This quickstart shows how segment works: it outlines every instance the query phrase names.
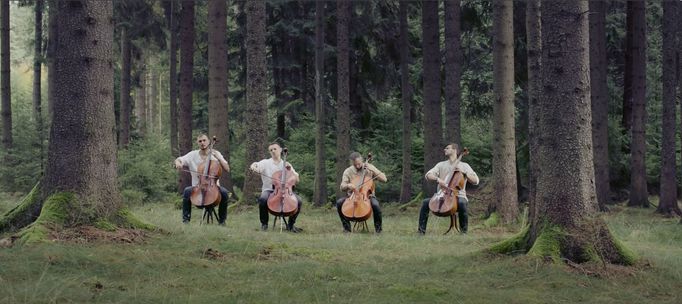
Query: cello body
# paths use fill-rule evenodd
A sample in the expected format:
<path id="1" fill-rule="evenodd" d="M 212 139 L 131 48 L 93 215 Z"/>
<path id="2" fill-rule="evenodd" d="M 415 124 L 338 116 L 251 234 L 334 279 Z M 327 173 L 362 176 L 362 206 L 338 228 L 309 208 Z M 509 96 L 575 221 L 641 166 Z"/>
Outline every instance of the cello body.
<path id="1" fill-rule="evenodd" d="M 364 169 L 362 175 L 356 175 L 351 181 L 355 186 L 353 192 L 344 202 L 342 206 L 342 213 L 345 218 L 350 221 L 361 222 L 366 221 L 372 215 L 372 211 L 370 197 L 375 191 L 375 186 L 372 177 L 366 174 L 368 169 Z M 367 162 L 371 161 L 371 154 L 368 154 Z"/>
<path id="2" fill-rule="evenodd" d="M 451 176 L 447 188 L 441 187 L 437 193 L 429 200 L 429 208 L 434 215 L 444 217 L 453 215 L 457 212 L 458 204 L 458 193 L 463 187 L 464 180 L 463 175 L 460 171 L 456 170 Z"/>
<path id="3" fill-rule="evenodd" d="M 213 142 L 209 151 L 206 161 L 200 164 L 197 171 L 200 172 L 198 185 L 193 187 L 190 198 L 191 203 L 196 206 L 202 208 L 216 206 L 221 202 L 221 194 L 217 182 L 222 172 L 222 167 L 218 161 L 212 158 L 212 147 L 216 140 L 214 136 Z"/>
<path id="4" fill-rule="evenodd" d="M 285 165 L 287 160 L 283 159 L 283 169 L 274 173 L 272 177 L 272 181 L 274 190 L 270 195 L 267 202 L 268 211 L 275 216 L 290 216 L 294 214 L 298 211 L 298 201 L 292 189 L 296 182 L 296 178 L 292 171 L 291 166 Z"/>
<path id="5" fill-rule="evenodd" d="M 460 190 L 464 188 L 466 181 L 463 174 L 456 168 L 462 157 L 470 152 L 465 147 L 458 157 L 455 164 L 453 172 L 450 173 L 448 177 L 447 187 L 439 186 L 438 192 L 433 195 L 429 202 L 429 209 L 434 215 L 444 217 L 450 217 L 456 214 L 458 206 L 458 194 Z"/>

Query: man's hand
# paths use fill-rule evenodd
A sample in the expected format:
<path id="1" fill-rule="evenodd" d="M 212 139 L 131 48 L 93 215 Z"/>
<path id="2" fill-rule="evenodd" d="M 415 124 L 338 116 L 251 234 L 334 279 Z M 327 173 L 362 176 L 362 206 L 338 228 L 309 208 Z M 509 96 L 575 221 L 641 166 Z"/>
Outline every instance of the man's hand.
<path id="1" fill-rule="evenodd" d="M 174 161 L 174 165 L 177 170 L 181 170 L 183 168 L 182 163 L 179 159 L 177 159 Z"/>
<path id="2" fill-rule="evenodd" d="M 437 181 L 440 187 L 446 188 L 448 187 L 447 183 L 443 180 L 442 181 L 439 177 L 437 180 Z"/>
<path id="3" fill-rule="evenodd" d="M 258 173 L 260 173 L 260 169 L 257 162 L 255 162 L 251 164 L 249 168 L 252 171 Z"/>

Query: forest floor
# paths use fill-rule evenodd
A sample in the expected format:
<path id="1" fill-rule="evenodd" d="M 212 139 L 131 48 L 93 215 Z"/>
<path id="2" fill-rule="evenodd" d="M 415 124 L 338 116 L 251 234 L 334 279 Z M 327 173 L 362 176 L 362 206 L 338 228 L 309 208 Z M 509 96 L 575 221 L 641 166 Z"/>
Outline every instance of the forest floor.
<path id="1" fill-rule="evenodd" d="M 401 211 L 398 206 L 384 205 L 384 232 L 378 236 L 372 232 L 345 234 L 342 229 L 335 209 L 305 206 L 297 224 L 305 231 L 295 234 L 273 229 L 261 231 L 255 206 L 238 206 L 229 210 L 227 227 L 199 224 L 200 210 L 193 210 L 194 221 L 186 226 L 181 223 L 179 210 L 170 203 L 148 204 L 131 209 L 137 216 L 163 229 L 162 233 L 125 233 L 101 235 L 86 228 L 57 235 L 55 240 L 37 245 L 0 248 L 0 303 L 81 303 L 88 302 L 129 303 L 503 303 L 682 303 L 682 227 L 677 219 L 666 219 L 653 214 L 653 209 L 633 209 L 616 206 L 605 217 L 614 234 L 643 258 L 634 268 L 598 265 L 557 265 L 526 257 L 489 255 L 483 251 L 499 241 L 511 236 L 517 228 L 484 228 L 481 224 L 482 207 L 473 202 L 470 233 L 442 235 L 450 222 L 430 216 L 428 235 L 419 237 L 416 232 L 418 210 L 416 205 Z M 0 214 L 17 204 L 12 196 L 0 196 Z"/>

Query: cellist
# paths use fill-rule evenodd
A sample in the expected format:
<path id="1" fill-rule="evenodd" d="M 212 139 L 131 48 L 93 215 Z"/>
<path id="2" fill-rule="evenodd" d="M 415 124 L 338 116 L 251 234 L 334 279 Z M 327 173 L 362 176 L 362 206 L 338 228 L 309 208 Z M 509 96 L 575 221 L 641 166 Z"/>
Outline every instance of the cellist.
<path id="1" fill-rule="evenodd" d="M 258 199 L 261 228 L 264 231 L 268 229 L 269 214 L 268 209 L 267 202 L 270 195 L 274 191 L 273 188 L 272 177 L 275 172 L 281 170 L 283 166 L 291 166 L 291 171 L 294 175 L 297 183 L 299 179 L 299 175 L 293 168 L 290 163 L 284 164 L 283 165 L 281 156 L 282 148 L 280 144 L 276 142 L 272 142 L 268 147 L 271 158 L 252 163 L 250 166 L 250 170 L 260 174 L 262 182 L 262 191 L 260 196 Z M 297 212 L 290 216 L 286 228 L 288 231 L 296 233 L 302 230 L 294 225 L 300 212 L 302 204 L 301 198 L 295 194 L 298 204 Z"/>
<path id="2" fill-rule="evenodd" d="M 176 158 L 174 162 L 176 169 L 180 170 L 186 167 L 191 174 L 192 180 L 192 185 L 184 189 L 183 194 L 182 217 L 183 224 L 189 223 L 191 216 L 191 211 L 190 196 L 193 188 L 199 184 L 199 175 L 198 168 L 201 163 L 205 162 L 208 156 L 210 142 L 207 134 L 200 134 L 197 138 L 197 143 L 200 149 L 191 151 L 183 156 Z M 222 186 L 220 187 L 221 199 L 218 210 L 218 224 L 224 227 L 227 214 L 227 203 L 228 191 Z M 212 152 L 212 159 L 218 161 L 225 172 L 229 172 L 230 168 L 228 163 L 224 158 L 220 152 L 214 149 Z"/>
<path id="3" fill-rule="evenodd" d="M 449 175 L 453 173 L 456 167 L 464 176 L 464 186 L 468 182 L 474 185 L 478 185 L 479 179 L 477 175 L 469 164 L 461 161 L 457 162 L 459 147 L 457 143 L 450 143 L 444 149 L 444 153 L 449 159 L 438 163 L 433 168 L 426 173 L 425 179 L 435 181 L 442 187 L 447 188 L 448 179 Z M 468 223 L 467 204 L 468 202 L 465 187 L 458 192 L 458 206 L 457 210 L 460 228 L 460 233 L 467 233 Z M 420 212 L 418 226 L 418 233 L 425 234 L 426 230 L 429 213 L 429 205 L 430 197 L 424 199 Z"/>
<path id="4" fill-rule="evenodd" d="M 352 194 L 353 190 L 355 189 L 355 185 L 351 182 L 355 176 L 362 175 L 364 170 L 367 170 L 371 178 L 376 179 L 382 182 L 387 182 L 386 175 L 370 163 L 365 163 L 363 157 L 357 152 L 352 152 L 349 157 L 351 164 L 343 173 L 342 177 L 342 181 L 340 185 L 340 190 L 348 192 L 348 195 Z M 382 216 L 379 202 L 374 193 L 372 193 L 370 199 L 375 229 L 376 233 L 381 233 L 382 229 Z M 342 197 L 337 200 L 336 205 L 339 216 L 343 226 L 344 232 L 351 232 L 351 227 L 350 222 L 342 214 L 342 206 L 347 197 Z"/>

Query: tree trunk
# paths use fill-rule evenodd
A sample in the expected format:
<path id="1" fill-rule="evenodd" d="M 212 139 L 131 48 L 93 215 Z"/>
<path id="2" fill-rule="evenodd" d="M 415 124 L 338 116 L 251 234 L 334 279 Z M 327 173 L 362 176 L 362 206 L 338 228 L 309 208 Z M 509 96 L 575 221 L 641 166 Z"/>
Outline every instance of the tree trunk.
<path id="1" fill-rule="evenodd" d="M 679 48 L 682 44 L 682 23 L 677 22 L 676 32 L 677 40 L 678 45 L 676 50 L 677 66 L 676 65 L 677 73 L 676 71 L 677 79 L 676 77 L 677 85 L 677 89 L 676 93 L 680 94 L 680 98 L 682 101 L 682 52 Z M 677 20 L 681 20 L 679 19 L 682 18 L 682 6 L 678 2 L 677 11 Z M 682 114 L 682 102 L 680 102 L 680 111 Z M 682 165 L 682 153 L 680 153 L 680 162 Z M 682 194 L 682 192 L 678 187 L 678 195 Z M 682 132 L 680 132 L 680 136 L 682 139 Z M 682 177 L 678 175 L 678 179 Z M 680 224 L 682 224 L 682 220 L 681 218 Z M 682 126 L 678 127 L 682 128 Z"/>
<path id="2" fill-rule="evenodd" d="M 632 117 L 630 150 L 631 154 L 631 177 L 630 200 L 627 206 L 636 206 L 649 207 L 647 187 L 645 154 L 646 152 L 646 139 L 645 135 L 646 125 L 646 36 L 646 14 L 644 1 L 628 2 L 633 8 L 632 63 Z"/>
<path id="3" fill-rule="evenodd" d="M 54 69 L 54 62 L 55 50 L 58 40 L 58 29 L 56 20 L 58 10 L 58 6 L 55 0 L 49 0 L 48 5 L 48 41 L 46 50 L 46 54 L 48 75 L 48 97 L 47 99 L 48 105 L 47 122 L 51 122 L 53 114 L 53 102 L 56 88 L 54 84 L 55 84 L 56 73 Z"/>
<path id="4" fill-rule="evenodd" d="M 576 263 L 591 261 L 622 264 L 632 264 L 637 258 L 612 236 L 605 222 L 598 217 L 594 181 L 594 173 L 591 137 L 591 109 L 590 105 L 589 52 L 588 11 L 586 1 L 547 1 L 542 3 L 542 64 L 543 98 L 539 99 L 537 109 L 533 109 L 534 115 L 539 115 L 538 166 L 536 201 L 538 214 L 532 221 L 530 227 L 518 235 L 493 247 L 492 251 L 503 252 L 526 251 L 529 255 L 552 259 L 555 263 L 565 260 Z M 566 187 L 566 181 L 571 181 L 572 187 Z"/>
<path id="5" fill-rule="evenodd" d="M 60 33 L 60 42 L 56 47 L 55 69 L 59 72 L 55 85 L 60 89 L 55 96 L 55 115 L 49 141 L 49 155 L 45 176 L 42 183 L 44 197 L 60 191 L 74 191 L 82 201 L 80 216 L 99 217 L 108 217 L 122 206 L 118 192 L 113 87 L 113 3 L 104 1 L 81 1 L 79 2 L 59 2 L 58 25 L 63 29 Z"/>
<path id="6" fill-rule="evenodd" d="M 340 185 L 343 172 L 348 165 L 348 157 L 350 153 L 350 110 L 349 69 L 349 35 L 350 13 L 351 2 L 346 0 L 337 2 L 337 89 L 336 114 L 336 164 L 335 185 Z M 335 186 L 337 199 L 345 196 L 346 194 Z"/>
<path id="7" fill-rule="evenodd" d="M 633 57 L 634 33 L 635 15 L 636 1 L 626 1 L 626 23 L 625 54 L 625 62 L 623 86 L 623 94 L 622 117 L 623 134 L 627 135 L 630 132 L 632 123 L 632 107 L 633 99 L 632 101 L 633 79 Z"/>
<path id="8" fill-rule="evenodd" d="M 412 170 L 411 166 L 412 142 L 411 106 L 412 102 L 412 87 L 410 82 L 409 61 L 410 62 L 407 12 L 409 4 L 406 0 L 400 1 L 399 15 L 400 23 L 400 62 L 401 84 L 402 116 L 403 123 L 402 126 L 402 170 L 401 179 L 400 202 L 407 202 L 411 200 L 412 194 Z"/>
<path id="9" fill-rule="evenodd" d="M 528 218 L 529 222 L 535 220 L 537 215 L 536 202 L 537 176 L 539 173 L 537 168 L 538 158 L 538 137 L 539 133 L 538 126 L 540 116 L 538 114 L 536 110 L 541 97 L 542 83 L 541 71 L 542 42 L 541 37 L 542 33 L 541 22 L 541 0 L 531 0 L 527 2 L 526 11 L 527 58 L 528 80 L 528 120 L 529 164 L 529 209 Z"/>
<path id="10" fill-rule="evenodd" d="M 271 46 L 271 54 L 273 65 L 272 72 L 275 101 L 277 111 L 276 120 L 276 136 L 279 138 L 286 139 L 286 120 L 284 108 L 286 106 L 286 102 L 283 91 L 284 91 L 286 86 L 284 78 L 283 67 L 285 59 L 283 54 L 282 45 L 282 41 Z"/>
<path id="11" fill-rule="evenodd" d="M 592 131 L 592 136 L 594 151 L 595 184 L 597 193 L 597 198 L 600 210 L 606 210 L 605 205 L 610 203 L 609 153 L 608 148 L 608 99 L 607 72 L 608 64 L 606 52 L 606 34 L 605 30 L 606 14 L 606 3 L 603 1 L 597 1 L 593 0 L 589 1 L 590 13 L 589 19 L 590 23 L 590 67 L 591 89 Z"/>
<path id="12" fill-rule="evenodd" d="M 10 79 L 10 24 L 9 20 L 10 14 L 9 15 L 10 5 L 9 1 L 2 1 L 0 5 L 0 91 L 1 89 L 0 96 L 2 108 L 1 114 L 3 124 L 2 145 L 6 150 L 11 149 L 13 145 L 12 128 L 11 92 Z"/>
<path id="13" fill-rule="evenodd" d="M 38 136 L 38 143 L 40 154 L 40 168 L 42 173 L 43 167 L 43 137 L 43 126 L 41 92 L 41 73 L 43 53 L 42 47 L 43 45 L 42 33 L 44 0 L 36 0 L 34 9 L 35 11 L 34 34 L 34 50 L 33 97 L 33 114 L 36 125 L 36 129 Z"/>
<path id="14" fill-rule="evenodd" d="M 678 3 L 667 1 L 663 3 L 663 16 L 662 77 L 663 81 L 662 102 L 662 137 L 661 160 L 660 193 L 660 200 L 656 212 L 667 215 L 671 215 L 675 211 L 680 211 L 677 202 L 677 187 L 675 137 L 677 128 L 676 117 L 676 99 L 677 77 L 676 60 L 678 46 L 677 27 L 676 20 L 678 13 Z"/>
<path id="15" fill-rule="evenodd" d="M 159 100 L 158 79 L 159 81 L 158 73 L 155 69 L 150 69 L 149 77 L 149 81 L 150 93 L 148 100 L 149 106 L 150 111 L 149 112 L 148 128 L 150 133 L 155 134 L 158 132 L 158 114 Z"/>
<path id="16" fill-rule="evenodd" d="M 445 71 L 445 141 L 457 143 L 461 145 L 461 117 L 460 113 L 461 97 L 460 86 L 461 72 L 461 60 L 462 56 L 460 39 L 461 31 L 461 5 L 460 0 L 445 1 L 445 42 L 446 48 Z"/>
<path id="17" fill-rule="evenodd" d="M 140 77 L 140 86 L 137 90 L 136 101 L 136 109 L 137 129 L 140 136 L 144 138 L 147 132 L 147 91 L 147 72 L 145 68 L 141 66 Z M 144 65 L 144 61 L 140 64 Z"/>
<path id="18" fill-rule="evenodd" d="M 266 26 L 265 1 L 247 1 L 245 7 L 247 19 L 246 47 L 247 55 L 246 111 L 245 116 L 249 135 L 246 140 L 246 151 L 251 151 L 246 156 L 246 168 L 243 192 L 245 201 L 254 201 L 255 196 L 259 194 L 261 180 L 259 175 L 251 173 L 247 165 L 258 160 L 267 147 L 266 139 L 268 134 L 267 129 L 267 108 L 266 104 L 267 92 L 267 75 L 265 34 Z"/>
<path id="19" fill-rule="evenodd" d="M 511 223 L 515 221 L 518 214 L 516 168 L 515 138 L 514 127 L 514 94 L 513 90 L 514 80 L 513 25 L 513 2 L 502 0 L 494 0 L 493 5 L 493 70 L 495 101 L 493 108 L 493 194 L 494 200 L 489 208 L 489 213 L 499 212 L 504 223 Z"/>
<path id="20" fill-rule="evenodd" d="M 179 128 L 179 155 L 183 155 L 191 151 L 193 139 L 192 132 L 192 104 L 193 82 L 193 67 L 195 32 L 194 25 L 195 5 L 195 1 L 189 0 L 184 0 L 182 4 L 180 23 L 180 69 L 179 92 L 178 126 Z M 178 190 L 181 191 L 192 183 L 190 173 L 184 172 L 180 174 L 180 178 Z"/>
<path id="21" fill-rule="evenodd" d="M 422 6 L 423 46 L 423 88 L 424 102 L 423 124 L 424 134 L 424 168 L 427 170 L 435 165 L 442 156 L 441 152 L 443 147 L 442 115 L 441 108 L 441 94 L 440 64 L 439 31 L 438 0 L 433 1 L 423 1 Z M 424 179 L 422 186 L 425 196 L 431 196 L 435 191 L 435 187 Z"/>
<path id="22" fill-rule="evenodd" d="M 317 1 L 315 9 L 315 99 L 316 125 L 316 136 L 315 140 L 316 146 L 316 158 L 313 203 L 318 206 L 324 205 L 327 201 L 325 144 L 325 123 L 324 80 L 324 30 L 325 32 L 324 19 L 325 1 Z"/>
<path id="23" fill-rule="evenodd" d="M 127 148 L 130 141 L 130 127 L 131 105 L 130 99 L 131 81 L 131 59 L 130 40 L 127 29 L 126 27 L 121 27 L 121 51 L 122 61 L 121 74 L 120 97 L 119 126 L 120 124 L 119 138 L 118 142 L 119 148 Z"/>
<path id="24" fill-rule="evenodd" d="M 169 29 L 169 101 L 169 109 L 170 113 L 169 117 L 170 121 L 170 142 L 172 155 L 179 156 L 178 135 L 178 130 L 177 89 L 177 52 L 178 48 L 177 35 L 178 30 L 177 11 L 177 0 L 171 0 L 168 6 L 168 11 L 166 14 L 167 22 Z"/>
<path id="25" fill-rule="evenodd" d="M 209 118 L 209 136 L 215 136 L 218 138 L 215 148 L 222 153 L 225 159 L 229 161 L 229 113 L 228 96 L 227 37 L 227 6 L 226 1 L 209 1 L 208 6 L 208 10 L 209 14 L 208 18 L 209 42 L 208 54 L 209 66 Z M 220 184 L 224 187 L 233 192 L 231 176 L 230 172 L 223 172 L 220 178 Z"/>

